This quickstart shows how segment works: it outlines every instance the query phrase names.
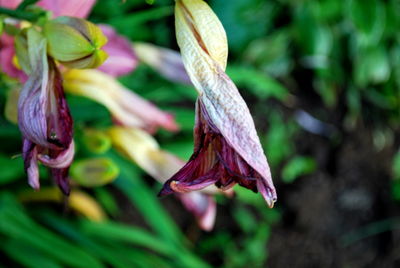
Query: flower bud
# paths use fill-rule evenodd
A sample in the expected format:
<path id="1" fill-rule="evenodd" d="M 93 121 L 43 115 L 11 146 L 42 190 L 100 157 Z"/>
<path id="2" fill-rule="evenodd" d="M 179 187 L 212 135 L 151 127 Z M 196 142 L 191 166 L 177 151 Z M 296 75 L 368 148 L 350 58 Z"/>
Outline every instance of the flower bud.
<path id="1" fill-rule="evenodd" d="M 101 186 L 110 183 L 118 177 L 120 171 L 118 166 L 110 159 L 105 157 L 103 158 L 91 158 L 78 161 L 74 162 L 71 167 L 71 175 L 72 179 L 82 186 L 91 187 Z"/>
<path id="2" fill-rule="evenodd" d="M 106 59 L 108 55 L 100 48 L 107 43 L 107 39 L 102 32 L 101 29 L 92 23 L 83 19 L 71 17 L 59 17 L 46 23 L 44 27 L 44 33 L 48 43 L 48 54 L 64 65 L 70 68 L 76 68 L 80 69 L 85 68 L 96 68 L 102 64 Z"/>

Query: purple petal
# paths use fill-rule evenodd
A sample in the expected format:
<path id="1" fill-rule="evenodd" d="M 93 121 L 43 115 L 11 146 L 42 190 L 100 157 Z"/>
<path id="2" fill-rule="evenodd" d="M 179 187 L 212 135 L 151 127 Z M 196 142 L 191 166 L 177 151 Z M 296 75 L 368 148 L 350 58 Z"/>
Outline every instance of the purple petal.
<path id="1" fill-rule="evenodd" d="M 55 182 L 61 190 L 65 195 L 69 195 L 71 190 L 70 189 L 68 174 L 69 168 L 64 168 L 60 169 L 51 169 L 51 173 L 53 178 Z"/>
<path id="2" fill-rule="evenodd" d="M 66 168 L 70 166 L 73 160 L 74 154 L 74 142 L 71 142 L 71 143 L 68 148 L 60 152 L 55 158 L 51 158 L 49 155 L 43 154 L 38 154 L 38 160 L 42 162 L 45 165 L 52 168 Z"/>
<path id="3" fill-rule="evenodd" d="M 44 9 L 52 11 L 54 17 L 63 16 L 70 16 L 83 18 L 87 17 L 96 1 L 97 0 L 42 0 L 38 2 L 38 5 L 44 8 Z"/>
<path id="4" fill-rule="evenodd" d="M 29 141 L 25 139 L 23 139 L 23 146 L 22 153 L 24 161 L 24 168 L 28 176 L 28 182 L 30 186 L 36 190 L 40 189 L 39 176 L 39 172 L 37 162 L 37 150 L 36 145 Z"/>
<path id="5" fill-rule="evenodd" d="M 129 41 L 125 38 L 117 34 L 115 30 L 111 27 L 103 24 L 98 25 L 106 36 L 108 40 L 106 45 L 101 48 L 108 53 L 108 58 L 98 69 L 115 77 L 127 74 L 131 72 L 136 68 L 137 64 L 137 58 L 135 54 Z"/>

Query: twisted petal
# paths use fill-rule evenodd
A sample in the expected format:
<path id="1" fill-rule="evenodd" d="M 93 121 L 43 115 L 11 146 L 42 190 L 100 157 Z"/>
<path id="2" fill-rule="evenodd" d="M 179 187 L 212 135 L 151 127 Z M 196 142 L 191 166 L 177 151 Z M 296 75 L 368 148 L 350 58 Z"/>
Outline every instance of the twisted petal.
<path id="1" fill-rule="evenodd" d="M 130 43 L 127 39 L 123 37 L 118 35 L 112 27 L 105 25 L 99 25 L 99 26 L 107 38 L 108 42 L 102 49 L 107 52 L 108 56 L 106 60 L 98 69 L 115 77 L 127 74 L 133 71 L 137 65 L 137 58 L 134 52 Z"/>
<path id="2" fill-rule="evenodd" d="M 236 182 L 247 188 L 261 192 L 267 203 L 271 208 L 276 200 L 276 193 L 272 181 L 269 167 L 254 126 L 252 118 L 246 104 L 240 95 L 235 85 L 225 73 L 227 50 L 225 33 L 216 16 L 203 0 L 177 0 L 175 10 L 177 40 L 180 47 L 184 64 L 193 84 L 199 93 L 195 133 L 195 146 L 194 153 L 188 163 L 166 183 L 160 194 L 167 194 L 173 191 L 181 192 L 199 189 L 215 182 L 218 187 L 229 188 Z"/>

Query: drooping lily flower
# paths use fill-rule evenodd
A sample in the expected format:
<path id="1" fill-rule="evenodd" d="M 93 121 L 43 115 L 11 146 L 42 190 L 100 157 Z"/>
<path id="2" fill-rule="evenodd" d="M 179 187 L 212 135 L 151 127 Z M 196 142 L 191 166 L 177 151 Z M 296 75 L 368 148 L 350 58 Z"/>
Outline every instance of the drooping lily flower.
<path id="1" fill-rule="evenodd" d="M 196 105 L 196 120 L 194 132 L 195 143 L 194 152 L 187 164 L 182 168 L 165 183 L 160 195 L 165 195 L 173 192 L 184 193 L 201 189 L 213 184 L 222 189 L 228 189 L 237 183 L 242 186 L 261 194 L 271 208 L 276 200 L 276 192 L 272 181 L 269 167 L 258 137 L 248 108 L 235 85 L 225 73 L 228 49 L 225 31 L 217 17 L 203 0 L 177 0 L 175 8 L 175 20 L 177 40 L 179 45 L 186 70 L 199 95 Z"/>
<path id="2" fill-rule="evenodd" d="M 178 127 L 174 120 L 173 116 L 160 110 L 155 106 L 122 85 L 112 77 L 106 74 L 96 70 L 79 70 L 73 69 L 64 73 L 64 85 L 67 92 L 89 98 L 107 107 L 118 124 L 125 126 L 138 127 L 146 130 L 153 133 L 159 126 L 171 131 L 177 131 Z"/>
<path id="3" fill-rule="evenodd" d="M 72 119 L 65 98 L 62 85 L 62 78 L 53 60 L 47 57 L 46 50 L 46 39 L 35 28 L 30 28 L 27 32 L 27 38 L 29 54 L 30 69 L 28 81 L 24 85 L 21 91 L 18 103 L 18 124 L 23 136 L 23 156 L 25 164 L 25 169 L 28 175 L 29 184 L 36 190 L 40 187 L 37 161 L 42 162 L 46 166 L 50 167 L 52 175 L 56 182 L 64 193 L 69 194 L 68 173 L 68 169 L 72 161 L 74 153 L 74 144 L 72 140 Z"/>
<path id="4" fill-rule="evenodd" d="M 189 77 L 184 67 L 181 56 L 178 52 L 170 49 L 156 46 L 152 44 L 137 42 L 133 46 L 137 54 L 140 61 L 148 65 L 153 68 L 164 77 L 169 80 L 175 82 L 188 85 L 192 85 Z"/>
<path id="5" fill-rule="evenodd" d="M 108 131 L 114 146 L 138 165 L 160 183 L 164 183 L 169 177 L 181 168 L 185 164 L 181 160 L 169 153 L 160 149 L 158 144 L 152 136 L 142 130 L 135 128 L 111 127 Z M 210 187 L 201 192 L 193 192 L 185 194 L 176 194 L 177 198 L 182 202 L 186 209 L 194 214 L 200 227 L 205 230 L 211 230 L 214 224 L 216 213 L 216 205 L 212 195 L 219 191 L 214 187 Z"/>

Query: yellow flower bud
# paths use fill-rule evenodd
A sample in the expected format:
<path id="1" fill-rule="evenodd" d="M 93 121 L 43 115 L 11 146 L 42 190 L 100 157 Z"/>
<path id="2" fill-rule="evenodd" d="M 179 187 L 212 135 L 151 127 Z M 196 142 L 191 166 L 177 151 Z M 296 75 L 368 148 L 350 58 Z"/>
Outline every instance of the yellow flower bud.
<path id="1" fill-rule="evenodd" d="M 88 21 L 80 18 L 68 17 L 59 17 L 46 23 L 44 27 L 44 34 L 48 42 L 48 54 L 67 67 L 80 69 L 87 68 L 96 68 L 102 64 L 108 56 L 104 51 L 100 49 L 107 41 L 107 39 L 99 27 Z"/>

